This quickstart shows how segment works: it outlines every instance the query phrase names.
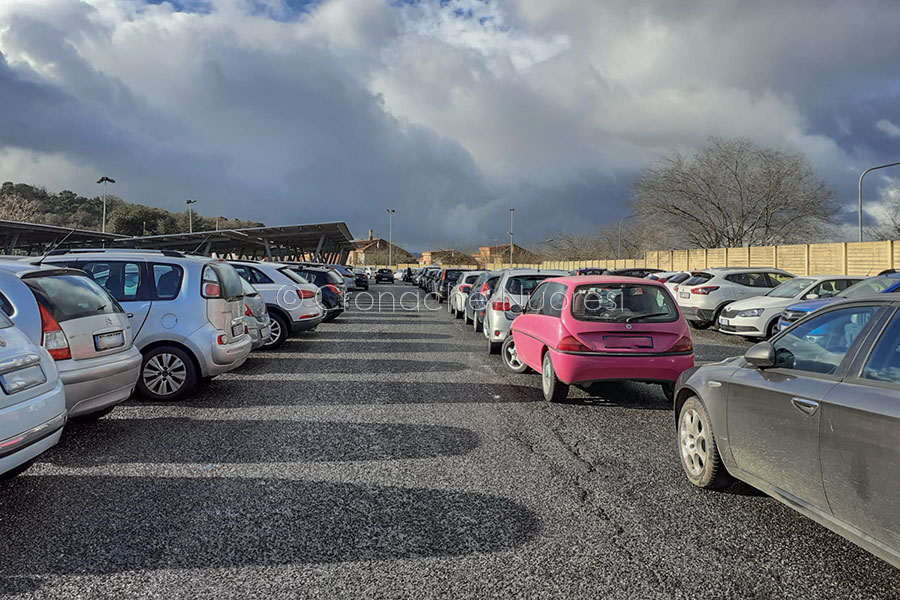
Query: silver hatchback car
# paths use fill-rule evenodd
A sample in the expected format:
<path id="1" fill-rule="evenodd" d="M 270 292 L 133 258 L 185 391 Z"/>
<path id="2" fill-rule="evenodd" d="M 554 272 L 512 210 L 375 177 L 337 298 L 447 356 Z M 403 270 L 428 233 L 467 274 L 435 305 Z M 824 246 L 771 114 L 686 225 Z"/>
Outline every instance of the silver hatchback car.
<path id="1" fill-rule="evenodd" d="M 244 295 L 244 312 L 246 329 L 250 336 L 252 341 L 252 349 L 255 350 L 261 348 L 266 344 L 270 337 L 271 332 L 270 327 L 270 320 L 265 301 L 260 294 L 247 280 L 242 277 L 241 281 Z"/>
<path id="2" fill-rule="evenodd" d="M 1 261 L 0 266 L 0 308 L 33 342 L 43 346 L 54 360 L 64 386 L 68 416 L 89 419 L 100 418 L 129 397 L 135 388 L 141 362 L 140 352 L 134 347 L 132 327 L 121 306 L 101 287 L 80 271 L 64 268 L 34 265 L 21 261 Z"/>
<path id="3" fill-rule="evenodd" d="M 511 323 L 522 311 L 534 289 L 544 280 L 549 278 L 566 276 L 569 272 L 560 270 L 541 270 L 517 268 L 502 270 L 499 280 L 495 286 L 491 295 L 486 301 L 484 311 L 484 320 L 482 330 L 487 341 L 487 349 L 490 354 L 498 354 L 502 344 L 509 334 Z"/>
<path id="4" fill-rule="evenodd" d="M 752 346 L 744 356 L 686 370 L 678 379 L 675 400 L 675 430 L 683 470 L 691 483 L 702 488 L 724 488 L 737 477 L 900 568 L 900 476 L 900 294 L 886 294 L 875 297 L 833 302 L 764 342 Z"/>
<path id="5" fill-rule="evenodd" d="M 83 270 L 108 291 L 124 308 L 131 322 L 136 345 L 143 356 L 137 390 L 145 398 L 160 401 L 176 400 L 189 392 L 201 378 L 210 378 L 241 366 L 249 355 L 252 343 L 250 335 L 245 331 L 243 290 L 240 277 L 231 265 L 221 260 L 166 251 L 116 250 L 75 250 L 48 257 L 46 261 Z"/>

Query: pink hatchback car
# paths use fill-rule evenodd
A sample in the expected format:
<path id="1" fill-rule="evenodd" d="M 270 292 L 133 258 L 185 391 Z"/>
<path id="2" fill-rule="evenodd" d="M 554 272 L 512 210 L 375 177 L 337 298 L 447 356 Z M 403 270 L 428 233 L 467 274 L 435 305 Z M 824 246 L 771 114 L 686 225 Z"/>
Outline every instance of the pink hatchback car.
<path id="1" fill-rule="evenodd" d="M 546 279 L 535 289 L 523 311 L 511 325 L 511 335 L 504 342 L 502 352 L 503 361 L 510 370 L 521 374 L 529 367 L 541 373 L 544 397 L 549 401 L 561 401 L 567 397 L 570 384 L 585 385 L 598 381 L 627 380 L 661 384 L 667 397 L 673 397 L 675 381 L 681 372 L 693 366 L 693 348 L 687 324 L 670 292 L 659 282 L 622 276 L 589 276 Z"/>

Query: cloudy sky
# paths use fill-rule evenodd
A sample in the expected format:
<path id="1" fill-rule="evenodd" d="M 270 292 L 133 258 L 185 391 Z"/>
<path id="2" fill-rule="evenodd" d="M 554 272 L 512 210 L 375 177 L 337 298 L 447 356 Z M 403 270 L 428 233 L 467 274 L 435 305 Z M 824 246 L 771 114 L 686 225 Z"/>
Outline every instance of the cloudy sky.
<path id="1" fill-rule="evenodd" d="M 515 207 L 518 240 L 536 244 L 559 230 L 587 231 L 626 215 L 629 185 L 637 171 L 669 147 L 699 147 L 709 135 L 742 137 L 803 150 L 849 212 L 855 210 L 857 176 L 862 167 L 900 160 L 900 1 L 881 1 L 595 0 L 0 0 L 0 178 L 94 195 L 102 173 L 118 179 L 114 192 L 126 199 L 181 211 L 185 198 L 197 198 L 200 213 L 258 219 L 272 225 L 344 220 L 359 237 L 369 228 L 387 237 L 387 207 L 395 208 L 394 238 L 413 249 L 471 245 L 505 239 L 509 207 Z M 892 183 L 886 170 L 866 181 L 876 220 L 877 202 Z"/>

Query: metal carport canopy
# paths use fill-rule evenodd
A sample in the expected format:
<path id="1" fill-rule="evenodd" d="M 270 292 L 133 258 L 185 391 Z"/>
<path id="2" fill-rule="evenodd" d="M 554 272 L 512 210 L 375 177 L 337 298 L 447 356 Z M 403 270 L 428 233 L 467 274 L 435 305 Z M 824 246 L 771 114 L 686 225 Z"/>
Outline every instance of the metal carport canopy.
<path id="1" fill-rule="evenodd" d="M 125 236 L 109 233 L 32 223 L 4 220 L 0 220 L 0 252 L 11 254 L 18 251 L 30 254 L 41 253 L 64 239 L 60 247 L 93 247 L 104 246 L 115 240 L 121 239 Z"/>
<path id="2" fill-rule="evenodd" d="M 316 224 L 241 228 L 233 229 L 124 238 L 117 239 L 114 245 L 126 247 L 149 248 L 199 252 L 223 256 L 232 255 L 246 257 L 295 258 L 311 259 L 315 256 L 327 261 L 342 262 L 353 247 L 352 236 L 346 224 L 342 222 Z"/>

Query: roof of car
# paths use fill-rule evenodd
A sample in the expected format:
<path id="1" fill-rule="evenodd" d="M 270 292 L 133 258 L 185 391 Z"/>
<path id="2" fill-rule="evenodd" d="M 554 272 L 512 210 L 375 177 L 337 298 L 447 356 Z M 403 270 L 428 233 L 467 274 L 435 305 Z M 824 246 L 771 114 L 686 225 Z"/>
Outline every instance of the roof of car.
<path id="1" fill-rule="evenodd" d="M 163 258 L 168 261 L 175 260 L 185 260 L 198 262 L 223 261 L 224 259 L 211 257 L 199 254 L 184 253 L 176 251 L 141 249 L 114 249 L 80 249 L 55 252 L 48 255 L 47 260 L 62 257 L 92 258 L 114 258 L 147 259 L 156 260 Z M 36 256 L 31 259 L 37 260 Z"/>
<path id="2" fill-rule="evenodd" d="M 58 265 L 45 264 L 37 265 L 27 262 L 19 260 L 0 260 L 0 270 L 16 274 L 43 270 L 50 271 L 57 271 L 67 269 Z M 81 273 L 80 271 L 73 269 L 71 271 Z"/>
<path id="3" fill-rule="evenodd" d="M 617 275 L 591 275 L 589 276 L 569 276 L 552 278 L 553 281 L 569 285 L 611 284 L 637 284 L 635 283 L 654 285 L 664 287 L 660 281 Z"/>

